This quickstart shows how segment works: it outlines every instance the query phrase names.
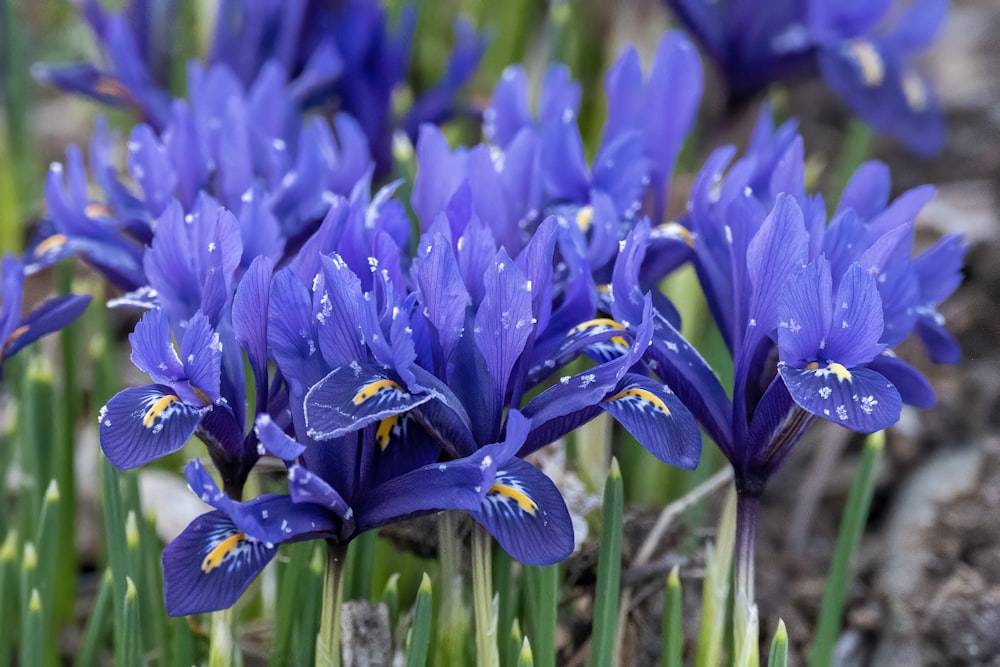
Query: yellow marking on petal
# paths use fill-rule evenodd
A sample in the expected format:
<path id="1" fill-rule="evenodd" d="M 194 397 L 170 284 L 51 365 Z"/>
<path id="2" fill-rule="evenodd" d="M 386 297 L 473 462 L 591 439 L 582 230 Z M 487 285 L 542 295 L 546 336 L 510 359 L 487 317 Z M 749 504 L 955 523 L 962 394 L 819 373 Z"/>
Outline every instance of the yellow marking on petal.
<path id="1" fill-rule="evenodd" d="M 243 542 L 247 538 L 243 532 L 237 532 L 222 541 L 217 545 L 207 554 L 202 563 L 201 568 L 203 572 L 208 573 L 220 565 L 228 553 L 229 553 Z"/>
<path id="2" fill-rule="evenodd" d="M 594 210 L 592 206 L 588 205 L 579 209 L 575 218 L 576 223 L 583 232 L 588 232 L 593 220 Z"/>
<path id="3" fill-rule="evenodd" d="M 833 362 L 826 367 L 829 371 L 833 372 L 836 377 L 841 381 L 849 381 L 852 379 L 852 375 L 848 369 L 839 363 Z"/>
<path id="4" fill-rule="evenodd" d="M 575 326 L 570 330 L 569 335 L 574 335 L 596 327 L 606 327 L 622 331 L 626 330 L 623 326 L 614 320 L 609 318 L 596 318 L 582 323 Z"/>
<path id="5" fill-rule="evenodd" d="M 596 286 L 596 292 L 600 294 L 611 294 L 612 289 L 610 284 L 602 284 Z"/>
<path id="6" fill-rule="evenodd" d="M 846 47 L 859 67 L 864 85 L 870 87 L 877 87 L 883 83 L 885 75 L 885 66 L 881 56 L 873 44 L 869 41 L 861 39 L 847 40 Z"/>
<path id="7" fill-rule="evenodd" d="M 401 415 L 393 415 L 380 421 L 376 431 L 376 441 L 381 450 L 385 450 L 389 443 L 393 430 L 401 419 Z"/>
<path id="8" fill-rule="evenodd" d="M 929 96 L 926 84 L 920 76 L 912 71 L 907 71 L 901 78 L 901 85 L 908 105 L 914 112 L 921 112 L 927 109 L 929 100 Z"/>
<path id="9" fill-rule="evenodd" d="M 111 210 L 105 203 L 90 203 L 85 207 L 84 212 L 88 217 L 109 217 L 113 214 Z"/>
<path id="10" fill-rule="evenodd" d="M 5 346 L 12 343 L 29 330 L 30 326 L 28 325 L 22 325 L 14 330 L 10 335 L 6 341 Z"/>
<path id="11" fill-rule="evenodd" d="M 819 374 L 825 375 L 832 372 L 840 381 L 852 381 L 852 375 L 848 369 L 841 364 L 834 362 L 829 363 L 824 369 L 820 369 L 818 362 L 810 362 L 805 368 L 806 371 L 813 371 Z"/>
<path id="12" fill-rule="evenodd" d="M 181 401 L 178 397 L 173 395 L 165 395 L 160 398 L 148 409 L 143 418 L 143 425 L 147 428 L 152 428 L 156 420 L 172 403 Z"/>
<path id="13" fill-rule="evenodd" d="M 672 221 L 659 225 L 657 228 L 660 232 L 668 235 L 680 237 L 689 247 L 694 248 L 695 242 L 691 232 L 684 226 L 674 221 Z"/>
<path id="14" fill-rule="evenodd" d="M 389 379 L 381 379 L 370 383 L 361 388 L 352 399 L 353 405 L 360 405 L 382 391 L 389 389 L 395 389 L 402 393 L 402 387 L 394 381 Z"/>
<path id="15" fill-rule="evenodd" d="M 534 515 L 537 509 L 537 505 L 527 494 L 520 490 L 511 486 L 495 483 L 490 488 L 488 493 L 496 493 L 505 497 L 513 499 L 520 507 L 524 511 L 529 514 Z"/>
<path id="16" fill-rule="evenodd" d="M 647 390 L 639 388 L 629 388 L 607 399 L 606 402 L 612 402 L 633 397 L 637 398 L 652 405 L 657 410 L 662 412 L 667 415 L 670 415 L 670 410 L 663 401 L 658 396 Z"/>
<path id="17" fill-rule="evenodd" d="M 34 253 L 36 257 L 42 257 L 51 251 L 62 247 L 69 241 L 66 235 L 59 233 L 48 237 L 39 243 L 35 249 Z"/>

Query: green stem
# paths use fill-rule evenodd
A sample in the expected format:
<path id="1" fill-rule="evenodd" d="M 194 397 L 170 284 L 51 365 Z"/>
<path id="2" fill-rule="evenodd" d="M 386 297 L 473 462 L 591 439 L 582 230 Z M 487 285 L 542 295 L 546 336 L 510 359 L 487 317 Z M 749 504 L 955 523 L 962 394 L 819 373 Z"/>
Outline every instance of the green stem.
<path id="1" fill-rule="evenodd" d="M 602 521 L 595 596 L 592 640 L 588 664 L 594 667 L 613 664 L 616 641 L 616 630 L 619 607 L 621 560 L 623 533 L 623 485 L 620 468 L 616 458 L 612 458 L 610 469 L 605 486 L 602 507 Z"/>
<path id="2" fill-rule="evenodd" d="M 475 613 L 476 641 L 478 665 L 482 667 L 497 667 L 499 663 L 496 616 L 493 602 L 491 556 L 492 541 L 488 532 L 479 524 L 475 522 L 472 532 L 472 558 L 473 596 Z"/>
<path id="3" fill-rule="evenodd" d="M 443 512 L 439 518 L 439 541 L 438 548 L 441 601 L 439 611 L 438 634 L 435 664 L 445 665 L 466 663 L 464 649 L 468 628 L 468 617 L 465 611 L 462 599 L 461 558 L 461 542 L 458 537 L 458 522 L 460 515 L 456 512 Z"/>
<path id="4" fill-rule="evenodd" d="M 736 667 L 756 667 L 759 663 L 759 642 L 757 626 L 757 612 L 754 600 L 754 558 L 755 534 L 760 500 L 757 496 L 742 492 L 738 494 L 736 514 L 736 536 L 734 557 L 735 583 L 734 614 L 735 663 Z"/>
<path id="5" fill-rule="evenodd" d="M 340 619 L 344 588 L 344 565 L 346 553 L 346 546 L 328 539 L 327 544 L 320 626 L 317 637 L 316 662 L 317 667 L 338 667 L 341 663 L 340 645 L 341 637 Z"/>
<path id="6" fill-rule="evenodd" d="M 834 645 L 841 629 L 842 617 L 846 594 L 849 587 L 852 561 L 865 525 L 875 485 L 878 467 L 884 447 L 885 439 L 883 431 L 868 436 L 856 476 L 851 486 L 823 596 L 817 628 L 809 658 L 809 667 L 826 667 L 832 663 Z"/>

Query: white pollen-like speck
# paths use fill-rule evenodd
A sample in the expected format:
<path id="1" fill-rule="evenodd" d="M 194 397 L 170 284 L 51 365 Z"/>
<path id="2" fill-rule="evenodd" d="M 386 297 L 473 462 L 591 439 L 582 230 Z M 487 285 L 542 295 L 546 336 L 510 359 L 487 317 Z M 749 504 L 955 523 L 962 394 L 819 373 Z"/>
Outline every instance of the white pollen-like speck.
<path id="1" fill-rule="evenodd" d="M 446 465 L 442 463 L 443 464 L 439 464 L 438 469 L 439 471 L 444 472 L 447 470 L 447 466 Z"/>
<path id="2" fill-rule="evenodd" d="M 588 374 L 580 377 L 580 388 L 586 388 L 590 384 L 596 380 L 596 375 L 592 374 Z"/>
<path id="3" fill-rule="evenodd" d="M 560 383 L 563 384 L 568 384 L 570 380 L 570 376 L 563 376 L 561 377 L 560 378 Z"/>
<path id="4" fill-rule="evenodd" d="M 832 389 L 829 387 L 821 387 L 818 391 L 821 398 L 825 400 L 829 398 L 832 393 Z"/>
<path id="5" fill-rule="evenodd" d="M 841 405 L 836 408 L 836 413 L 838 418 L 842 421 L 847 421 L 848 415 L 845 405 Z"/>

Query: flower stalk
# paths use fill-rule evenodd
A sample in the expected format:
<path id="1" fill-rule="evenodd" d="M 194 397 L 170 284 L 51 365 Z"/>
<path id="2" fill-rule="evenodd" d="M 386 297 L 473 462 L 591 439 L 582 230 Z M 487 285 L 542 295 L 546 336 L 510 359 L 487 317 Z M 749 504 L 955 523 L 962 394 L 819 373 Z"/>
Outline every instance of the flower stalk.
<path id="1" fill-rule="evenodd" d="M 472 531 L 472 558 L 473 596 L 475 613 L 476 643 L 478 664 L 484 667 L 496 667 L 500 664 L 497 640 L 497 618 L 492 589 L 492 541 L 488 531 L 476 522 Z"/>
<path id="2" fill-rule="evenodd" d="M 324 574 L 323 592 L 320 627 L 317 637 L 316 658 L 316 665 L 320 667 L 339 667 L 341 663 L 340 643 L 341 639 L 340 619 L 343 599 L 344 579 L 344 567 L 346 547 L 331 540 L 327 540 L 326 559 Z"/>

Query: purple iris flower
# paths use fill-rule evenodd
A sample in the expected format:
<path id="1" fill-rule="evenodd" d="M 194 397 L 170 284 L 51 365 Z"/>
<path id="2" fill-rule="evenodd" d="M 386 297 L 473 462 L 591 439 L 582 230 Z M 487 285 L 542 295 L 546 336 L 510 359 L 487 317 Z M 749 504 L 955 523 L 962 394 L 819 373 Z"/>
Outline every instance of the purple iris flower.
<path id="1" fill-rule="evenodd" d="M 644 212 L 658 221 L 663 221 L 668 184 L 679 149 L 693 122 L 702 87 L 701 70 L 694 49 L 680 33 L 666 33 L 658 46 L 649 75 L 645 80 L 635 49 L 624 50 L 605 78 L 610 112 L 593 165 L 587 165 L 577 119 L 581 90 L 564 65 L 554 65 L 546 72 L 535 111 L 531 108 L 527 77 L 523 69 L 516 66 L 506 68 L 484 113 L 484 134 L 492 144 L 451 150 L 442 134 L 433 127 L 424 127 L 417 143 L 418 170 L 412 202 L 426 228 L 452 202 L 465 201 L 512 256 L 517 256 L 541 221 L 554 214 L 575 222 L 593 274 L 599 285 L 608 282 L 617 244 Z M 666 224 L 657 229 L 657 243 L 642 279 L 649 287 L 688 257 L 685 239 L 674 234 L 678 226 Z M 467 181 L 467 192 L 458 193 Z"/>
<path id="2" fill-rule="evenodd" d="M 336 350 L 340 357 L 327 362 L 333 368 L 307 390 L 302 417 L 308 437 L 323 443 L 375 426 L 376 440 L 391 449 L 397 433 L 419 433 L 443 451 L 443 460 L 461 461 L 501 442 L 511 443 L 516 428 L 518 444 L 490 454 L 497 467 L 495 478 L 483 486 L 480 506 L 470 512 L 516 560 L 531 564 L 549 564 L 566 558 L 573 547 L 572 528 L 565 505 L 551 480 L 521 458 L 560 437 L 607 410 L 663 461 L 689 468 L 696 465 L 701 441 L 693 418 L 669 389 L 641 374 L 631 373 L 648 345 L 653 329 L 648 305 L 634 333 L 620 323 L 590 320 L 594 314 L 593 284 L 573 235 L 553 217 L 546 220 L 514 259 L 494 239 L 489 229 L 465 207 L 437 220 L 421 238 L 411 273 L 415 291 L 366 315 L 385 294 L 401 294 L 384 280 L 362 301 L 349 285 L 357 283 L 341 262 L 324 258 L 322 276 L 314 282 L 313 302 L 320 304 L 319 350 Z M 546 389 L 542 382 L 567 362 L 585 352 L 592 352 L 598 363 L 591 369 L 553 381 Z M 576 265 L 578 270 L 560 274 L 559 265 Z M 525 399 L 534 388 L 545 389 L 530 401 Z M 545 345 L 555 338 L 561 345 Z"/>
<path id="3" fill-rule="evenodd" d="M 390 28 L 387 12 L 376 0 L 352 0 L 338 4 L 317 0 L 295 2 L 229 0 L 220 3 L 208 59 L 208 69 L 224 68 L 240 86 L 250 88 L 270 70 L 279 71 L 288 82 L 287 102 L 299 113 L 304 109 L 321 108 L 349 114 L 358 122 L 374 157 L 376 178 L 381 181 L 392 171 L 392 134 L 398 126 L 408 132 L 414 140 L 420 123 L 442 123 L 457 113 L 468 113 L 458 101 L 460 90 L 477 69 L 487 42 L 465 21 L 456 23 L 456 46 L 442 79 L 416 97 L 413 107 L 400 120 L 393 116 L 393 92 L 406 77 L 416 13 L 405 7 L 395 28 Z M 124 12 L 106 11 L 97 0 L 80 0 L 81 9 L 102 48 L 105 64 L 37 65 L 35 76 L 61 89 L 82 94 L 111 105 L 133 110 L 156 133 L 163 135 L 175 114 L 167 80 L 172 43 L 169 33 L 180 29 L 175 1 L 132 0 Z"/>
<path id="4" fill-rule="evenodd" d="M 0 379 L 2 375 L 4 362 L 29 344 L 48 334 L 62 329 L 82 314 L 91 300 L 91 295 L 64 295 L 50 299 L 28 314 L 22 316 L 23 284 L 25 275 L 24 264 L 12 255 L 5 254 L 2 264 L 0 283 L 0 294 L 3 298 L 0 302 Z"/>
<path id="5" fill-rule="evenodd" d="M 959 354 L 936 307 L 958 286 L 964 249 L 958 236 L 946 237 L 920 257 L 912 258 L 913 218 L 933 194 L 933 189 L 917 188 L 889 203 L 888 170 L 878 162 L 863 165 L 848 184 L 836 213 L 828 223 L 822 199 L 805 194 L 801 138 L 788 140 L 783 130 L 770 134 L 764 121 L 756 133 L 755 150 L 724 171 L 733 151 L 724 148 L 711 157 L 695 182 L 688 213 L 682 220 L 694 240 L 694 263 L 712 312 L 734 360 L 735 376 L 731 402 L 708 367 L 682 353 L 686 344 L 669 322 L 661 319 L 648 358 L 654 372 L 676 390 L 735 467 L 740 491 L 756 496 L 814 419 L 825 419 L 859 432 L 872 432 L 896 423 L 903 402 L 923 407 L 934 403 L 934 392 L 920 373 L 893 354 L 892 349 L 914 330 L 924 340 L 933 361 L 955 362 Z M 613 309 L 637 302 L 632 286 L 648 242 L 649 230 L 642 225 L 635 230 L 615 268 Z M 762 178 L 761 164 L 773 165 L 769 180 Z"/>
<path id="6" fill-rule="evenodd" d="M 947 13 L 948 0 L 913 0 L 901 11 L 894 11 L 893 0 L 833 2 L 825 0 L 783 0 L 762 4 L 748 0 L 730 0 L 720 3 L 707 0 L 667 0 L 671 7 L 721 69 L 733 104 L 748 99 L 773 82 L 818 73 L 842 100 L 865 122 L 878 132 L 889 134 L 918 154 L 931 155 L 940 151 L 944 137 L 943 117 L 935 94 L 927 78 L 913 62 L 913 55 L 930 47 Z"/>

